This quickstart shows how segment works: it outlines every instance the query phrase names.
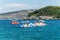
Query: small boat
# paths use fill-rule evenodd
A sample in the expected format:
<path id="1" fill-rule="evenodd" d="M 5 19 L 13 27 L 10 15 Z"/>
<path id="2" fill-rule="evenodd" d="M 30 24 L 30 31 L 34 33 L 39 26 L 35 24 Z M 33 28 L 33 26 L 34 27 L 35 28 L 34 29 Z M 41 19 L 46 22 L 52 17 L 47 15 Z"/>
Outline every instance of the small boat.
<path id="1" fill-rule="evenodd" d="M 21 27 L 30 27 L 29 21 L 26 21 L 26 23 L 25 21 Z"/>
<path id="2" fill-rule="evenodd" d="M 45 26 L 47 24 L 43 23 L 36 23 L 33 25 L 38 26 Z"/>
<path id="3" fill-rule="evenodd" d="M 33 24 L 36 26 L 45 26 L 45 24 L 46 26 L 45 21 L 40 20 L 38 21 L 37 21 Z"/>
<path id="4" fill-rule="evenodd" d="M 10 23 L 15 24 L 19 24 L 19 22 L 15 20 L 14 20 Z"/>

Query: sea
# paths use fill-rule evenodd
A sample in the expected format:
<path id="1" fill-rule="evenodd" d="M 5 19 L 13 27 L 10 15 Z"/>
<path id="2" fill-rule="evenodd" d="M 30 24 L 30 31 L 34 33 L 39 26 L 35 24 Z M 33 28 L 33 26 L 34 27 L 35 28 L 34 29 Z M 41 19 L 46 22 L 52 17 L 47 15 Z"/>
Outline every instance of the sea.
<path id="1" fill-rule="evenodd" d="M 33 23 L 37 20 L 17 20 L 21 23 L 14 25 L 15 24 L 11 24 L 11 21 L 13 20 L 0 20 L 0 40 L 60 40 L 60 20 L 45 20 L 46 26 L 42 26 L 30 27 L 26 28 L 22 27 L 19 26 L 22 25 L 23 22 L 28 21 L 32 23 Z"/>

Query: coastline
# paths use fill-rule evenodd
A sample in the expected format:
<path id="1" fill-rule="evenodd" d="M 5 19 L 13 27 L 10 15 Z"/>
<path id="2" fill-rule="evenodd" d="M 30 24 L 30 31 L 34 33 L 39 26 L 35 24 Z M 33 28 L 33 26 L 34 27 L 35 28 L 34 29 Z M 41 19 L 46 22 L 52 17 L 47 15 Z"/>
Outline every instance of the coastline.
<path id="1" fill-rule="evenodd" d="M 18 20 L 60 20 L 60 18 L 58 19 L 36 19 L 32 18 L 34 19 L 15 19 Z M 14 19 L 0 19 L 1 20 L 16 20 Z"/>

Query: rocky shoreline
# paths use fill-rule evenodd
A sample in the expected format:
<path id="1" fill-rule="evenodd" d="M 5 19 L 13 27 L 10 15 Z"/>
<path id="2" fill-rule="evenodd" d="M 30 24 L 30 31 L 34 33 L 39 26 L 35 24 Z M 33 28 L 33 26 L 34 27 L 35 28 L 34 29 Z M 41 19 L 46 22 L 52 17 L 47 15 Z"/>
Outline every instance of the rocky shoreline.
<path id="1" fill-rule="evenodd" d="M 60 18 L 55 18 L 51 16 L 47 17 L 49 16 L 41 16 L 39 17 L 30 17 L 18 18 L 9 18 L 5 19 L 4 17 L 4 19 L 0 19 L 1 20 L 58 20 L 59 19 L 60 21 Z"/>

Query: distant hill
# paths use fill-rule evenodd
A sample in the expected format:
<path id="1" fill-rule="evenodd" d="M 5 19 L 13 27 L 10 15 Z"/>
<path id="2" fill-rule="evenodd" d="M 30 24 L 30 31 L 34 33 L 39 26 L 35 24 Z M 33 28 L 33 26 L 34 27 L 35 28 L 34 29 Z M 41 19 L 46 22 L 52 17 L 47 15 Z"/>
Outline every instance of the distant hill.
<path id="1" fill-rule="evenodd" d="M 29 9 L 27 10 L 23 10 L 11 12 L 7 12 L 7 13 L 0 14 L 0 19 L 15 19 L 15 18 L 19 19 L 27 17 L 28 13 L 33 12 L 35 10 L 33 9 Z"/>

